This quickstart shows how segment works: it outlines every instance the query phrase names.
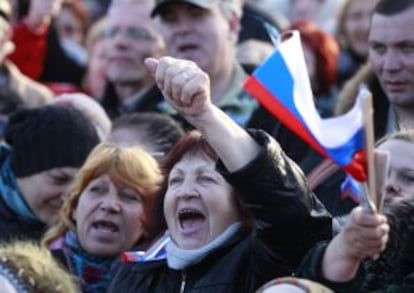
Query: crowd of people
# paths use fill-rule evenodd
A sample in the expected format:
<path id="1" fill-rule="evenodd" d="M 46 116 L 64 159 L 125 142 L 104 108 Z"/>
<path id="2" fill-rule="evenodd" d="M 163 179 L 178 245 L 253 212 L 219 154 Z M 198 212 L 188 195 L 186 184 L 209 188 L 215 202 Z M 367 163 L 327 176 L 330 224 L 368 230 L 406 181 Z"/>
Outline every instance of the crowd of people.
<path id="1" fill-rule="evenodd" d="M 15 0 L 0 0 L 0 292 L 7 292 L 330 292 L 412 292 L 414 276 L 414 154 L 410 158 L 414 139 L 414 2 L 410 0 Z M 286 31 L 299 31 L 315 107 L 323 119 L 346 113 L 351 108 L 361 86 L 373 93 L 375 144 L 376 151 L 389 153 L 389 171 L 385 176 L 384 198 L 377 210 L 368 210 L 355 193 L 344 187 L 350 178 L 342 169 L 316 152 L 273 116 L 242 87 L 246 78 L 270 56 Z"/>

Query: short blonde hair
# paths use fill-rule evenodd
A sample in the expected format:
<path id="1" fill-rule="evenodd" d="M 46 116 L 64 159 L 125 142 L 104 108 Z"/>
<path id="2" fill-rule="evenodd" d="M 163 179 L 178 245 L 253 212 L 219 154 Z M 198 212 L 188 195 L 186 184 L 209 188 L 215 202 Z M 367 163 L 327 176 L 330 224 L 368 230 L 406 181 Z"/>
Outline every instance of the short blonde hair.
<path id="1" fill-rule="evenodd" d="M 154 158 L 142 148 L 137 146 L 117 146 L 106 143 L 101 143 L 93 150 L 76 176 L 70 190 L 67 198 L 60 212 L 60 217 L 56 225 L 50 228 L 44 237 L 42 243 L 47 246 L 70 230 L 76 231 L 76 224 L 72 217 L 82 193 L 91 181 L 105 174 L 108 175 L 115 185 L 130 188 L 138 193 L 143 203 L 144 216 L 142 220 L 144 228 L 144 234 L 148 234 L 149 224 L 152 210 L 162 177 L 158 164 Z M 137 244 L 147 239 L 138 239 Z"/>

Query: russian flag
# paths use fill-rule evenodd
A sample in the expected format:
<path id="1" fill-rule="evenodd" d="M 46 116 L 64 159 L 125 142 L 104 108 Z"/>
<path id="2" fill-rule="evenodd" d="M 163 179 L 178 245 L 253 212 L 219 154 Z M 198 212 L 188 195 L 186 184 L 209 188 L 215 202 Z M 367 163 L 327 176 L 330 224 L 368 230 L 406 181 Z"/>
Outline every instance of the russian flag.
<path id="1" fill-rule="evenodd" d="M 147 251 L 133 251 L 123 252 L 121 255 L 121 262 L 126 263 L 150 262 L 153 261 L 162 260 L 166 258 L 166 246 L 171 239 L 168 233 L 169 232 L 165 232 L 162 237 L 161 237 L 153 244 L 151 246 Z"/>
<path id="2" fill-rule="evenodd" d="M 362 158 L 363 140 L 363 128 L 362 101 L 358 97 L 353 108 L 344 115 L 332 118 L 322 119 L 315 107 L 310 81 L 307 72 L 306 65 L 298 31 L 291 31 L 287 39 L 283 40 L 275 51 L 246 81 L 244 87 L 254 97 L 273 115 L 320 153 L 326 157 L 330 158 L 359 181 L 366 181 L 365 165 Z"/>
<path id="3" fill-rule="evenodd" d="M 361 184 L 354 179 L 349 175 L 347 175 L 345 179 L 341 184 L 340 188 L 341 190 L 341 194 L 340 198 L 343 199 L 348 198 L 352 199 L 355 203 L 360 203 L 361 201 L 361 195 L 363 192 L 363 190 L 361 190 Z"/>

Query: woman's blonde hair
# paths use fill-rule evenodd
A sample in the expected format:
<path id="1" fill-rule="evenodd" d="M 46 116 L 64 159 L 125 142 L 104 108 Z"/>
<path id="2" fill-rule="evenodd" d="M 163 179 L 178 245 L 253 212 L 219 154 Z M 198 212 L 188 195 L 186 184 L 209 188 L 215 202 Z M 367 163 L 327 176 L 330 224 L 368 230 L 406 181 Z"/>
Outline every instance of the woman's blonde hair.
<path id="1" fill-rule="evenodd" d="M 132 189 L 138 193 L 142 200 L 144 213 L 142 220 L 144 229 L 144 235 L 149 234 L 148 225 L 151 220 L 151 213 L 153 206 L 162 178 L 160 170 L 156 161 L 152 156 L 140 147 L 136 146 L 117 146 L 106 143 L 101 143 L 93 149 L 86 161 L 77 174 L 72 184 L 67 197 L 60 212 L 60 217 L 57 223 L 49 229 L 42 241 L 43 245 L 48 245 L 55 240 L 63 235 L 69 230 L 76 231 L 76 223 L 72 217 L 82 193 L 91 181 L 103 175 L 108 175 L 115 185 L 121 187 L 127 187 Z M 137 244 L 147 239 L 138 239 Z"/>
<path id="2" fill-rule="evenodd" d="M 347 38 L 346 24 L 349 11 L 354 2 L 360 1 L 362 0 L 346 0 L 342 7 L 341 12 L 340 10 L 339 16 L 337 22 L 337 27 L 336 38 L 342 47 L 348 47 L 349 45 L 349 41 Z M 373 10 L 372 13 L 374 12 Z"/>
<path id="3" fill-rule="evenodd" d="M 87 34 L 85 44 L 86 42 L 86 47 L 90 55 L 92 52 L 92 50 L 96 43 L 97 43 L 105 38 L 105 34 L 108 24 L 108 20 L 106 16 L 105 16 L 96 21 L 89 29 Z"/>

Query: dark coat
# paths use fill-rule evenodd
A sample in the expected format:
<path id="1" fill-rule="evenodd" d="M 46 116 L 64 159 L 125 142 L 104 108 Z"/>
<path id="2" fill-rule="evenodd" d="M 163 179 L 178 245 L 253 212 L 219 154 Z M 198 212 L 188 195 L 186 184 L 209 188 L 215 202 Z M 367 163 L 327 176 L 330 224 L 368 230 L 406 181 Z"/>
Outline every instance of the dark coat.
<path id="1" fill-rule="evenodd" d="M 133 105 L 129 112 L 161 112 L 158 108 L 159 103 L 164 100 L 163 96 L 161 92 L 155 84 L 145 93 L 143 95 L 135 105 Z M 111 82 L 107 82 L 107 84 L 102 98 L 101 99 L 101 104 L 110 118 L 112 120 L 116 118 L 122 114 L 120 110 L 120 105 L 119 98 L 115 90 L 114 86 Z"/>
<path id="2" fill-rule="evenodd" d="M 323 241 L 314 246 L 308 253 L 303 260 L 300 266 L 297 271 L 296 276 L 301 278 L 308 279 L 312 280 L 321 284 L 331 289 L 337 293 L 353 293 L 360 292 L 362 287 L 363 281 L 365 277 L 365 272 L 362 266 L 359 269 L 354 279 L 348 282 L 340 283 L 330 281 L 324 278 L 322 272 L 322 264 L 323 256 L 325 252 L 329 242 Z"/>
<path id="3" fill-rule="evenodd" d="M 414 292 L 414 273 L 412 273 L 408 275 L 400 282 L 395 284 L 390 285 L 383 289 L 375 291 L 372 292 L 377 293 L 405 293 Z"/>
<path id="4" fill-rule="evenodd" d="M 4 194 L 0 194 L 0 243 L 11 241 L 15 239 L 39 241 L 46 228 L 44 224 L 39 221 L 28 221 L 19 215 L 7 205 L 3 197 L 8 194 L 12 196 L 21 196 L 15 182 L 14 175 L 6 171 L 4 167 L 10 155 L 10 149 L 4 145 L 0 145 L 0 192 L 4 192 Z"/>
<path id="5" fill-rule="evenodd" d="M 0 242 L 10 241 L 14 239 L 25 239 L 30 240 L 39 241 L 46 228 L 45 225 L 39 222 L 28 222 L 23 219 L 15 213 L 8 207 L 0 196 Z"/>
<path id="6" fill-rule="evenodd" d="M 218 163 L 218 170 L 239 193 L 242 200 L 249 209 L 255 220 L 255 230 L 242 232 L 225 245 L 211 252 L 205 259 L 183 271 L 169 269 L 165 260 L 143 263 L 121 265 L 107 292 L 253 292 L 264 283 L 276 277 L 289 275 L 293 273 L 306 253 L 315 243 L 331 237 L 331 218 L 325 209 L 308 189 L 301 171 L 281 150 L 280 146 L 272 139 L 262 132 L 251 132 L 262 149 L 257 157 L 242 169 L 229 174 L 222 165 Z M 184 286 L 184 290 L 179 291 Z"/>
<path id="7" fill-rule="evenodd" d="M 401 288 L 414 288 L 414 199 L 409 199 L 391 205 L 383 211 L 386 216 L 390 227 L 389 239 L 385 251 L 381 254 L 379 258 L 374 261 L 366 261 L 366 267 L 367 275 L 364 286 L 365 292 L 371 292 L 375 290 L 384 290 L 384 292 L 414 292 L 413 290 L 401 291 Z"/>
<path id="8" fill-rule="evenodd" d="M 309 145 L 307 144 L 293 132 L 288 128 L 282 124 L 279 120 L 269 113 L 264 107 L 260 105 L 253 113 L 248 123 L 247 128 L 255 128 L 264 130 L 275 138 L 281 146 L 286 155 L 298 164 L 304 159 L 306 155 L 309 151 Z"/>
<path id="9" fill-rule="evenodd" d="M 59 40 L 59 36 L 55 29 L 52 26 L 47 36 L 47 48 L 45 56 L 45 61 L 42 73 L 40 79 L 41 82 L 46 83 L 69 83 L 75 85 L 79 88 L 81 88 L 84 75 L 86 69 L 84 65 L 80 65 L 70 57 L 68 55 L 64 50 Z"/>
<path id="10" fill-rule="evenodd" d="M 340 52 L 337 63 L 337 86 L 340 90 L 348 80 L 353 77 L 356 72 L 365 64 L 366 60 L 366 56 L 360 56 L 353 51 L 349 48 L 343 48 Z"/>
<path id="11" fill-rule="evenodd" d="M 342 170 L 338 170 L 333 174 L 326 178 L 318 185 L 313 190 L 317 197 L 334 217 L 338 216 L 342 216 L 350 213 L 357 204 L 352 198 L 348 197 L 344 197 L 341 185 L 344 181 L 346 177 L 346 173 Z M 320 154 L 313 150 L 309 150 L 307 155 L 300 163 L 300 165 L 305 174 L 309 175 L 311 171 L 318 167 L 326 159 Z"/>

